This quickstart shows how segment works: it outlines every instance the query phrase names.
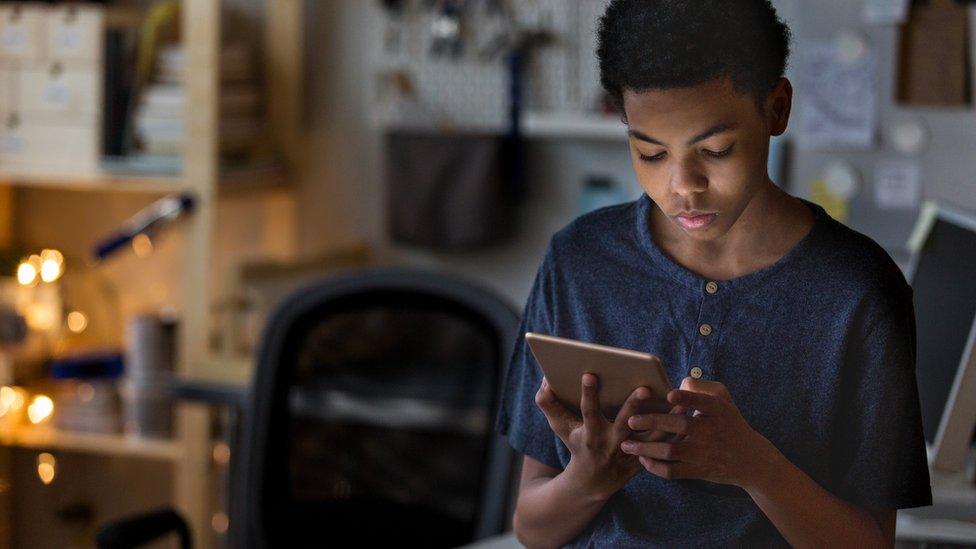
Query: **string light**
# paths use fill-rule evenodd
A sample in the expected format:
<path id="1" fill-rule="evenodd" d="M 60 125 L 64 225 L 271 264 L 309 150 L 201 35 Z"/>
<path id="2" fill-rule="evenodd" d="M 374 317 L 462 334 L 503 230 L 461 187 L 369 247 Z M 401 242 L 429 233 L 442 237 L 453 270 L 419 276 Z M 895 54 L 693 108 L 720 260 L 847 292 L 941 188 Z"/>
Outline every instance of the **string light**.
<path id="1" fill-rule="evenodd" d="M 24 286 L 33 285 L 37 278 L 38 273 L 34 266 L 24 260 L 18 265 L 17 274 L 17 278 L 19 283 Z"/>
<path id="2" fill-rule="evenodd" d="M 6 386 L 0 387 L 0 417 L 4 416 L 9 412 L 19 410 L 23 405 L 25 401 L 25 393 L 22 389 Z"/>
<path id="3" fill-rule="evenodd" d="M 41 265 L 41 277 L 42 281 L 49 283 L 57 280 L 61 275 L 61 266 L 53 260 L 44 260 Z"/>
<path id="4" fill-rule="evenodd" d="M 35 395 L 27 409 L 28 418 L 32 424 L 39 424 L 50 418 L 54 411 L 54 403 L 52 399 L 45 395 Z"/>
<path id="5" fill-rule="evenodd" d="M 45 249 L 39 254 L 33 254 L 19 264 L 17 270 L 17 277 L 18 281 L 21 285 L 28 286 L 35 284 L 39 277 L 43 282 L 50 283 L 59 279 L 64 272 L 64 256 L 60 251 L 53 249 Z"/>
<path id="6" fill-rule="evenodd" d="M 54 262 L 61 267 L 64 263 L 64 258 L 63 254 L 59 251 L 55 249 L 45 249 L 41 251 L 40 256 L 43 261 L 47 261 L 49 260 Z"/>
<path id="7" fill-rule="evenodd" d="M 40 272 L 42 281 L 49 283 L 53 282 L 60 278 L 64 271 L 63 267 L 64 261 L 63 254 L 57 250 L 51 249 L 43 249 L 39 257 L 41 261 Z"/>
<path id="8" fill-rule="evenodd" d="M 37 472 L 40 479 L 43 484 L 48 485 L 52 483 L 56 475 L 56 459 L 51 453 L 40 453 L 37 458 Z"/>
<path id="9" fill-rule="evenodd" d="M 69 330 L 74 333 L 81 333 L 87 328 L 88 320 L 85 314 L 79 311 L 72 311 L 67 316 L 67 325 Z"/>

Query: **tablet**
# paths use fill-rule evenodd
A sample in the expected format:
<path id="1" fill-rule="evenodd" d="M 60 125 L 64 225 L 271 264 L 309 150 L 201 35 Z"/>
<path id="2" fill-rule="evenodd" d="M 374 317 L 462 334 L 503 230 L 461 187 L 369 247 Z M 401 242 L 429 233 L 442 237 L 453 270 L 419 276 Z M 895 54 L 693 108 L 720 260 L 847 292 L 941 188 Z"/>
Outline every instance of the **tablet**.
<path id="1" fill-rule="evenodd" d="M 652 392 L 641 408 L 639 413 L 668 413 L 673 406 L 665 400 L 667 393 L 672 389 L 661 361 L 657 356 L 643 352 L 601 345 L 548 335 L 526 332 L 525 339 L 557 398 L 570 409 L 580 415 L 581 379 L 585 372 L 596 374 L 598 381 L 600 406 L 606 418 L 612 421 L 623 404 L 636 388 L 644 385 Z"/>

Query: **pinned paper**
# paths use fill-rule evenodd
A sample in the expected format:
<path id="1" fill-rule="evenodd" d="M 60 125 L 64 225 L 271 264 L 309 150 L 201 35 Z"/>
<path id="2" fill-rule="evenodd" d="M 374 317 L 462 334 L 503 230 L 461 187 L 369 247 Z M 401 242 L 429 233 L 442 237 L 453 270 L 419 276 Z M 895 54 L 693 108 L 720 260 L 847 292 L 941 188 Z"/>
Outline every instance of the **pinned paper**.
<path id="1" fill-rule="evenodd" d="M 913 162 L 901 161 L 883 161 L 876 166 L 874 190 L 875 204 L 882 209 L 913 209 L 917 207 L 920 200 L 921 190 L 921 171 L 919 165 Z"/>
<path id="2" fill-rule="evenodd" d="M 831 193 L 835 195 L 839 198 L 846 201 L 854 197 L 860 191 L 860 177 L 855 168 L 848 163 L 843 161 L 834 161 L 824 170 L 822 178 L 826 184 Z"/>
<path id="3" fill-rule="evenodd" d="M 918 155 L 926 149 L 930 138 L 929 132 L 923 121 L 919 120 L 907 120 L 896 123 L 892 128 L 890 132 L 890 139 L 896 150 L 901 153 L 908 156 Z"/>
<path id="4" fill-rule="evenodd" d="M 905 23 L 908 17 L 910 0 L 866 0 L 863 11 L 863 17 L 866 24 L 873 25 L 899 25 Z"/>
<path id="5" fill-rule="evenodd" d="M 833 218 L 845 224 L 848 217 L 848 205 L 847 201 L 836 194 L 832 191 L 826 181 L 822 179 L 817 179 L 811 183 L 810 192 L 810 200 L 819 205 Z"/>
<path id="6" fill-rule="evenodd" d="M 877 107 L 876 56 L 867 42 L 854 33 L 844 33 L 835 41 L 809 44 L 800 54 L 801 69 L 797 72 L 799 111 L 798 144 L 805 148 L 836 149 L 868 149 L 873 147 L 877 131 Z"/>

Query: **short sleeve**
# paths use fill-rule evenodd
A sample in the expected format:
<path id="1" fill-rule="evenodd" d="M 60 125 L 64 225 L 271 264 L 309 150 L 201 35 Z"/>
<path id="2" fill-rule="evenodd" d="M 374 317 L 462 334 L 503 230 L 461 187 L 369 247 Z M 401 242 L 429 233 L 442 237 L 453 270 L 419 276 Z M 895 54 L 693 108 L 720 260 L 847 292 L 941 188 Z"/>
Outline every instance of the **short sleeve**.
<path id="1" fill-rule="evenodd" d="M 552 247 L 551 243 L 537 272 L 535 280 L 526 303 L 519 330 L 506 373 L 495 428 L 498 433 L 507 437 L 511 446 L 516 450 L 540 462 L 559 469 L 563 468 L 557 452 L 557 438 L 551 429 L 546 418 L 535 402 L 535 396 L 541 384 L 542 376 L 541 370 L 525 342 L 525 332 L 552 334 L 554 322 L 550 313 L 552 309 L 553 283 Z"/>
<path id="2" fill-rule="evenodd" d="M 916 377 L 916 330 L 912 288 L 905 283 L 903 292 L 883 297 L 864 316 L 866 323 L 858 332 L 865 335 L 852 351 L 845 380 L 843 412 L 839 425 L 841 435 L 837 441 L 839 450 L 837 495 L 853 504 L 872 509 L 897 509 L 932 505 L 932 498 Z"/>

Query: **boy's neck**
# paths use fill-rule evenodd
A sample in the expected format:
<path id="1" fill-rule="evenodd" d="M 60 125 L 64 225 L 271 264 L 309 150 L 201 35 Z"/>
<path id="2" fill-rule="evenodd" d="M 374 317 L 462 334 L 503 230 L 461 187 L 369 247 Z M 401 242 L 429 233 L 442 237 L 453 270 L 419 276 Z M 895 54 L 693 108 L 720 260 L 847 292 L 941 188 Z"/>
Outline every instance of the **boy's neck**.
<path id="1" fill-rule="evenodd" d="M 691 238 L 670 220 L 655 206 L 652 210 L 650 225 L 656 243 L 677 263 L 705 278 L 716 280 L 726 280 L 746 275 L 776 262 L 799 242 L 813 226 L 814 215 L 807 206 L 775 185 L 771 180 L 767 179 L 765 185 L 750 201 L 732 228 L 720 238 L 710 241 L 702 241 Z"/>

